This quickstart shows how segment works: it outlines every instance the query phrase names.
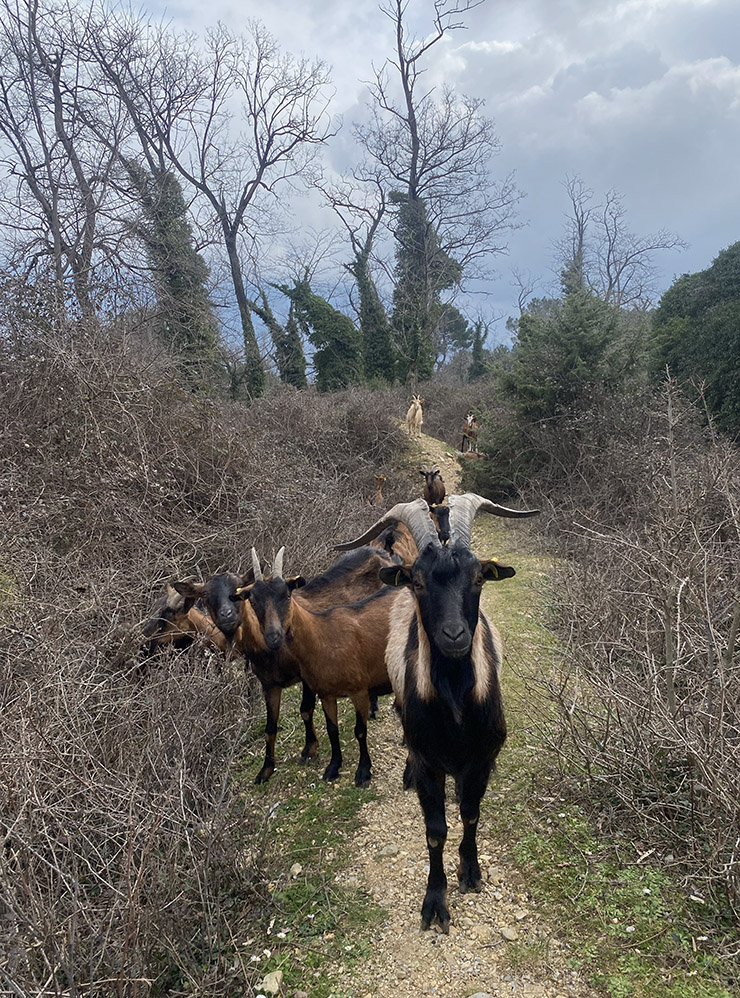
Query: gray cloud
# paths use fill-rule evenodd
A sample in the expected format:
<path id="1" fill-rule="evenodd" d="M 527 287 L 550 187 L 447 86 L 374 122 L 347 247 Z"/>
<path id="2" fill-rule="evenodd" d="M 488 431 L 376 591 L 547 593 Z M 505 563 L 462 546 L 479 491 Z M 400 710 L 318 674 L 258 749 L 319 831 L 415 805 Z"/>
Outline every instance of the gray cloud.
<path id="1" fill-rule="evenodd" d="M 740 189 L 736 177 L 740 153 L 740 7 L 733 0 L 520 0 L 491 0 L 468 15 L 469 30 L 451 35 L 437 48 L 428 72 L 430 84 L 449 83 L 466 93 L 486 98 L 488 113 L 495 119 L 503 148 L 491 167 L 499 177 L 515 169 L 520 187 L 527 193 L 521 217 L 529 223 L 509 238 L 509 256 L 496 262 L 499 279 L 487 288 L 489 302 L 506 315 L 513 312 L 515 300 L 508 271 L 515 266 L 551 282 L 552 245 L 561 233 L 567 204 L 563 189 L 564 178 L 577 172 L 597 194 L 615 188 L 623 194 L 632 229 L 643 234 L 663 227 L 676 231 L 691 244 L 684 255 L 666 254 L 658 260 L 661 288 L 666 289 L 675 274 L 705 268 L 721 248 L 740 238 Z M 193 27 L 221 19 L 237 28 L 249 15 L 260 17 L 288 50 L 322 57 L 332 65 L 336 90 L 335 109 L 345 116 L 345 129 L 328 155 L 328 162 L 345 166 L 354 154 L 348 124 L 362 106 L 364 80 L 392 49 L 391 25 L 371 0 L 349 5 L 345 0 L 286 0 L 259 7 L 197 0 L 177 17 Z M 429 29 L 430 1 L 412 0 L 409 9 L 417 36 Z"/>

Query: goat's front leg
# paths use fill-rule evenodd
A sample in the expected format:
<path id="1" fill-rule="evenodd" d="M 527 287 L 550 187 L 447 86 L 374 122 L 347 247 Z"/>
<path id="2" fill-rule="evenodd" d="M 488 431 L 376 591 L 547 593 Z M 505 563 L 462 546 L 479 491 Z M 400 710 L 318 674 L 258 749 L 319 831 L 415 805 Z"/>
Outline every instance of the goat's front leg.
<path id="1" fill-rule="evenodd" d="M 260 784 L 268 781 L 274 772 L 275 766 L 275 744 L 280 712 L 282 689 L 278 686 L 263 686 L 266 708 L 265 740 L 266 746 L 264 763 L 255 779 L 255 783 Z"/>
<path id="2" fill-rule="evenodd" d="M 457 872 L 460 892 L 465 894 L 469 891 L 479 892 L 482 888 L 482 881 L 477 852 L 477 831 L 480 814 L 480 802 L 485 792 L 490 774 L 490 767 L 485 765 L 462 775 L 457 781 L 457 790 L 463 827 L 463 837 L 459 848 L 460 860 Z"/>
<path id="3" fill-rule="evenodd" d="M 343 761 L 339 736 L 338 723 L 337 700 L 332 697 L 322 697 L 322 706 L 326 720 L 327 732 L 329 739 L 332 753 L 330 761 L 323 775 L 323 780 L 330 781 L 337 778 Z"/>
<path id="4" fill-rule="evenodd" d="M 305 763 L 316 756 L 318 749 L 318 741 L 313 721 L 316 699 L 316 695 L 304 681 L 302 687 L 302 698 L 300 708 L 301 717 L 305 727 L 305 744 L 301 754 L 300 762 Z"/>
<path id="5" fill-rule="evenodd" d="M 356 712 L 356 720 L 354 734 L 358 744 L 360 753 L 358 766 L 355 776 L 355 786 L 360 787 L 369 787 L 371 779 L 371 761 L 367 747 L 367 721 L 369 713 L 370 703 L 369 695 L 366 691 L 351 698 Z"/>
<path id="6" fill-rule="evenodd" d="M 434 770 L 424 765 L 412 764 L 417 792 L 424 816 L 430 867 L 426 892 L 421 911 L 421 929 L 428 930 L 435 918 L 445 934 L 449 933 L 450 915 L 447 905 L 447 879 L 444 871 L 443 853 L 447 835 L 447 827 L 445 815 L 445 775 L 443 771 Z"/>

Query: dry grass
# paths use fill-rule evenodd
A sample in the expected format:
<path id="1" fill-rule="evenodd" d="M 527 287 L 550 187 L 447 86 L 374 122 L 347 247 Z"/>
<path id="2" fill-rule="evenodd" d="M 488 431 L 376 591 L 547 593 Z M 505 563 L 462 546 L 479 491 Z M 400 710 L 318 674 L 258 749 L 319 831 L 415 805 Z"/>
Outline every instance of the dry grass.
<path id="1" fill-rule="evenodd" d="M 3 410 L 11 415 L 0 442 L 0 503 L 4 541 L 0 556 L 0 846 L 0 993 L 20 995 L 251 995 L 255 972 L 238 949 L 252 921 L 268 917 L 269 906 L 261 857 L 268 818 L 234 776 L 246 729 L 262 714 L 261 699 L 237 666 L 218 669 L 199 650 L 167 656 L 143 681 L 136 666 L 141 622 L 168 578 L 248 565 L 251 544 L 267 555 L 285 543 L 287 564 L 309 575 L 328 565 L 333 531 L 350 537 L 377 514 L 365 502 L 374 493 L 374 474 L 392 466 L 406 441 L 384 402 L 360 390 L 331 397 L 279 388 L 251 407 L 192 395 L 173 381 L 173 363 L 139 337 L 78 331 L 53 344 L 28 333 L 0 339 L 0 392 Z M 390 501 L 408 495 L 408 482 L 391 475 L 385 490 Z"/>
<path id="2" fill-rule="evenodd" d="M 546 736 L 576 794 L 588 787 L 602 827 L 627 826 L 636 844 L 669 859 L 696 896 L 720 898 L 738 912 L 740 817 L 740 648 L 740 475 L 736 445 L 702 428 L 696 413 L 669 383 L 658 397 L 646 393 L 627 407 L 616 402 L 580 419 L 578 432 L 551 433 L 550 446 L 553 462 L 539 486 L 547 512 L 544 525 L 562 555 L 553 585 L 553 618 L 566 651 L 558 679 L 544 682 L 550 699 L 559 708 Z M 555 470 L 558 463 L 569 471 L 567 477 Z"/>

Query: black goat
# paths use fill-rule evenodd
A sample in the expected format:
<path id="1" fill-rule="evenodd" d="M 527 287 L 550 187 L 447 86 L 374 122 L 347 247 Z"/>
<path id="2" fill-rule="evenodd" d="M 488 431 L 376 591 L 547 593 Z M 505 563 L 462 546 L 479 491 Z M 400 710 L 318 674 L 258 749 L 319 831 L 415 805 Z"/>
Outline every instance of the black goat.
<path id="1" fill-rule="evenodd" d="M 446 547 L 440 542 L 424 499 L 397 505 L 359 539 L 337 547 L 340 551 L 366 542 L 392 519 L 405 521 L 420 551 L 413 565 L 380 569 L 381 579 L 389 585 L 405 587 L 393 603 L 385 661 L 399 708 L 409 754 L 405 781 L 416 789 L 424 816 L 430 865 L 427 887 L 421 911 L 421 927 L 427 930 L 436 918 L 445 933 L 449 931 L 450 915 L 447 906 L 443 851 L 447 836 L 445 809 L 445 774 L 454 775 L 464 829 L 458 871 L 460 892 L 480 891 L 482 884 L 478 860 L 476 836 L 481 800 L 507 734 L 499 681 L 502 651 L 499 634 L 479 608 L 483 583 L 513 576 L 515 570 L 494 560 L 479 560 L 470 549 L 473 518 L 479 510 L 507 517 L 533 516 L 538 510 L 518 511 L 499 506 L 474 494 L 450 495 L 450 541 Z"/>

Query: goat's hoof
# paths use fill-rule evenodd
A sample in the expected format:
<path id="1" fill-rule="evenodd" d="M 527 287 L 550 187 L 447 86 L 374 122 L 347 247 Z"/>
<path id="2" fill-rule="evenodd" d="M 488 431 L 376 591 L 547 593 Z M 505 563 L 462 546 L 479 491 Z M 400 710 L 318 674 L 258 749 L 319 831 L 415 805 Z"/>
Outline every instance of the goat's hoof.
<path id="1" fill-rule="evenodd" d="M 458 884 L 460 893 L 463 894 L 470 892 L 478 893 L 481 892 L 483 885 L 479 867 L 476 861 L 475 865 L 463 863 L 458 867 Z"/>
<path id="2" fill-rule="evenodd" d="M 337 766 L 329 765 L 326 769 L 322 777 L 323 780 L 327 782 L 331 782 L 339 777 L 339 767 Z"/>
<path id="3" fill-rule="evenodd" d="M 371 784 L 371 773 L 365 774 L 358 771 L 355 776 L 355 785 L 359 788 L 368 788 Z"/>
<path id="4" fill-rule="evenodd" d="M 266 783 L 274 773 L 274 766 L 270 767 L 264 766 L 259 772 L 256 777 L 254 782 L 258 785 L 261 784 Z"/>
<path id="5" fill-rule="evenodd" d="M 422 906 L 421 917 L 421 930 L 426 931 L 436 922 L 444 934 L 449 934 L 450 920 L 450 914 L 446 904 L 446 891 L 432 892 L 428 891 Z"/>

